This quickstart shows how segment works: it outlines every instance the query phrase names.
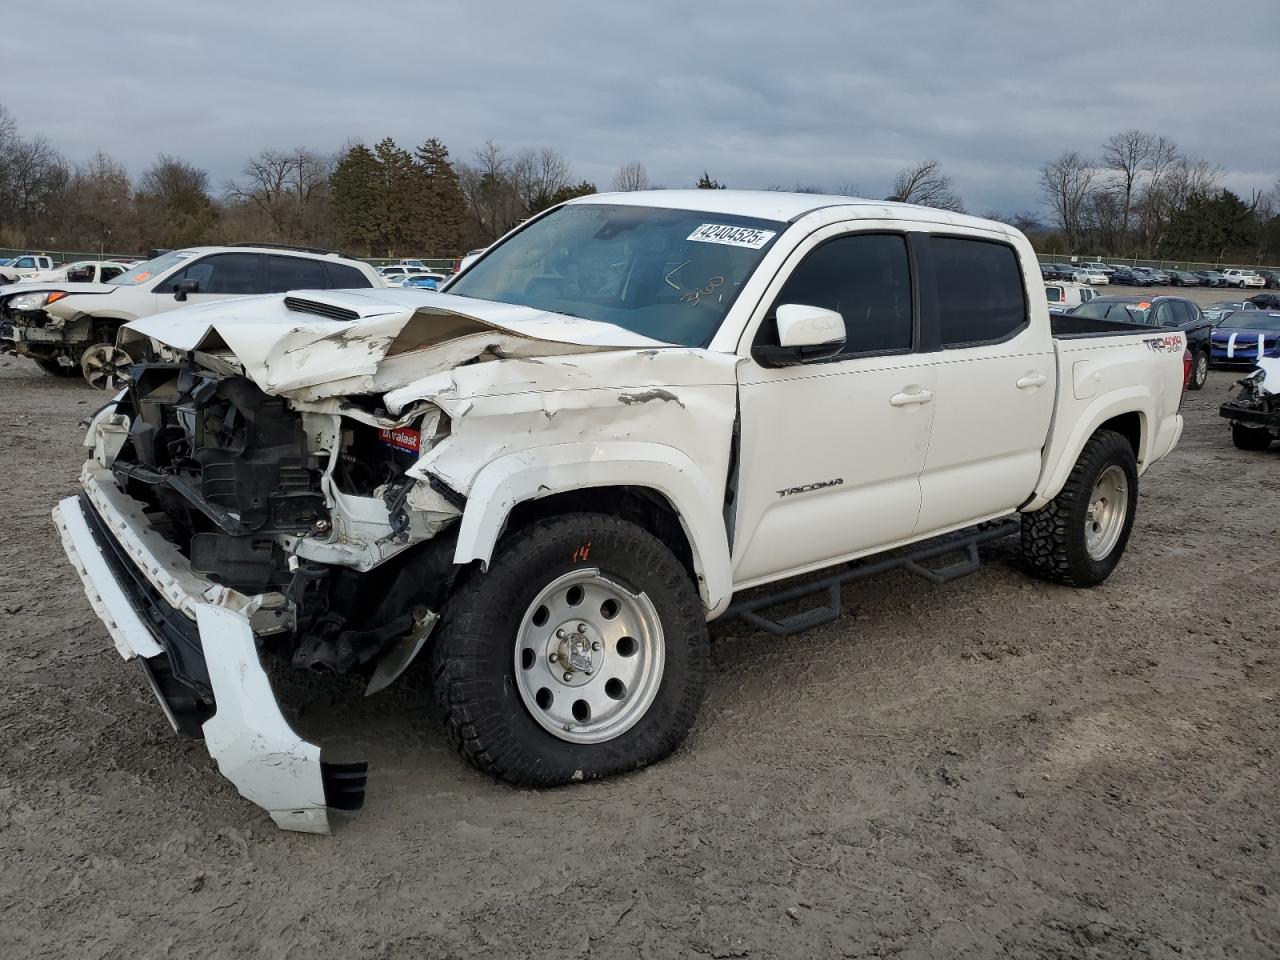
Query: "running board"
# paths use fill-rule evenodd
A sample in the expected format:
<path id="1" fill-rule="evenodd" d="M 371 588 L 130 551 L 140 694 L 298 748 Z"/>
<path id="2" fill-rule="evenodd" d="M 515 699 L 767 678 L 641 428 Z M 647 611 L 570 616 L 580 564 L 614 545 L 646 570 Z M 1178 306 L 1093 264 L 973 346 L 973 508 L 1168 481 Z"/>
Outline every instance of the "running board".
<path id="1" fill-rule="evenodd" d="M 983 525 L 907 548 L 890 556 L 867 563 L 858 563 L 818 580 L 732 604 L 724 615 L 725 619 L 737 617 L 774 636 L 787 637 L 835 621 L 842 613 L 841 586 L 901 568 L 938 586 L 975 572 L 981 567 L 978 545 L 1017 534 L 1020 528 L 1020 520 L 1012 518 Z M 826 603 L 787 616 L 771 618 L 760 611 L 826 592 Z M 925 566 L 924 562 L 957 554 L 953 561 L 938 566 Z"/>

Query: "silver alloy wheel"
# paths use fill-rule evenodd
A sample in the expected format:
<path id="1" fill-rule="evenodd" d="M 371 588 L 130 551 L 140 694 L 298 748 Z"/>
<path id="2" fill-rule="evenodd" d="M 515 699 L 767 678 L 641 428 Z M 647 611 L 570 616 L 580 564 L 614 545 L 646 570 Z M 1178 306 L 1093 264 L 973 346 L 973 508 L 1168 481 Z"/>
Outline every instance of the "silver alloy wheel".
<path id="1" fill-rule="evenodd" d="M 1196 384 L 1203 384 L 1207 379 L 1209 363 L 1207 355 L 1203 352 L 1198 352 L 1196 356 L 1194 376 Z"/>
<path id="2" fill-rule="evenodd" d="M 129 381 L 127 370 L 134 362 L 133 358 L 125 351 L 111 344 L 95 344 L 85 350 L 81 357 L 80 366 L 86 381 L 95 388 L 106 390 L 118 390 Z"/>
<path id="3" fill-rule="evenodd" d="M 1087 551 L 1092 559 L 1098 561 L 1106 559 L 1114 549 L 1125 526 L 1128 508 L 1128 478 L 1120 466 L 1113 464 L 1105 469 L 1098 478 L 1093 488 L 1085 522 L 1085 539 Z"/>
<path id="4" fill-rule="evenodd" d="M 542 589 L 522 617 L 514 650 L 514 669 L 519 695 L 536 723 L 560 739 L 576 743 L 598 743 L 616 738 L 637 723 L 650 708 L 661 684 L 665 658 L 664 634 L 656 607 L 645 593 L 634 593 L 596 568 L 583 568 L 561 576 Z"/>

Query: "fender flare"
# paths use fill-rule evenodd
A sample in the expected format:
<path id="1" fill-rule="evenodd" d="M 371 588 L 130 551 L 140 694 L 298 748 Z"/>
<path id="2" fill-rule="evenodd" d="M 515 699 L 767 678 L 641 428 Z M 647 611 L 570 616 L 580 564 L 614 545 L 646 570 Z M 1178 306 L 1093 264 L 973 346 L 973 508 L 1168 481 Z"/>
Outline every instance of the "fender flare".
<path id="1" fill-rule="evenodd" d="M 478 561 L 486 568 L 512 509 L 522 502 L 578 489 L 612 486 L 645 487 L 663 497 L 678 516 L 691 550 L 698 590 L 710 619 L 725 611 L 733 594 L 728 539 L 723 524 L 723 489 L 709 481 L 689 457 L 675 448 L 653 442 L 618 441 L 601 443 L 567 443 L 535 448 L 495 459 L 482 468 L 471 483 L 460 525 L 454 561 L 457 565 Z"/>
<path id="2" fill-rule="evenodd" d="M 1030 500 L 1020 508 L 1024 512 L 1038 510 L 1055 497 L 1065 484 L 1085 445 L 1102 424 L 1118 416 L 1137 413 L 1140 421 L 1139 445 L 1136 454 L 1140 474 L 1144 472 L 1143 465 L 1150 460 L 1155 400 L 1145 388 L 1136 387 L 1111 392 L 1097 399 L 1082 411 L 1058 452 L 1056 460 L 1045 463 L 1040 479 Z M 1051 456 L 1054 445 L 1051 440 L 1048 450 Z"/>

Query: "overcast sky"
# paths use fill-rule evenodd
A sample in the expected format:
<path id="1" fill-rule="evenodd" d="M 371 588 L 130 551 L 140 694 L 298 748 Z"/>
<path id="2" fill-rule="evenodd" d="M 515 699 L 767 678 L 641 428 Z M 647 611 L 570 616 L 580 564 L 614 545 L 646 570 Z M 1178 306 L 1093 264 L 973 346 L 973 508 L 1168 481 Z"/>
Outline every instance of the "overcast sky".
<path id="1" fill-rule="evenodd" d="M 863 2 L 857 0 L 577 2 L 357 2 L 353 0 L 165 2 L 58 0 L 22 4 L 0 31 L 0 98 L 26 135 L 43 133 L 75 163 L 103 149 L 138 173 L 159 153 L 177 154 L 209 171 L 216 188 L 238 173 L 246 157 L 265 147 L 311 146 L 330 151 L 352 137 L 372 142 L 388 134 L 407 147 L 436 135 L 463 161 L 488 137 L 509 149 L 549 146 L 561 151 L 578 174 L 606 189 L 621 162 L 640 160 L 656 184 L 689 187 L 704 169 L 732 187 L 855 185 L 863 195 L 884 197 L 897 169 L 930 156 L 940 160 L 973 212 L 1041 208 L 1036 169 L 1065 149 L 1094 155 L 1105 136 L 1132 126 L 1158 133 L 1229 171 L 1225 184 L 1241 192 L 1270 186 L 1279 174 L 1280 0 L 1139 0 Z"/>

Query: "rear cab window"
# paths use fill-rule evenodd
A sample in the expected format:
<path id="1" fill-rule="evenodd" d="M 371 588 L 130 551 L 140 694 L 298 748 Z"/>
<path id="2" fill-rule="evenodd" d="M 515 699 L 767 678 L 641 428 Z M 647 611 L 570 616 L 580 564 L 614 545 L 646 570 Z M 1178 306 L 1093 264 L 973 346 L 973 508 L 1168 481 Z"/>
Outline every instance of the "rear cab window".
<path id="1" fill-rule="evenodd" d="M 998 241 L 934 235 L 930 242 L 936 284 L 941 345 L 945 349 L 996 343 L 1013 337 L 1029 324 L 1028 307 L 1019 260 L 1016 251 L 1009 245 Z"/>

